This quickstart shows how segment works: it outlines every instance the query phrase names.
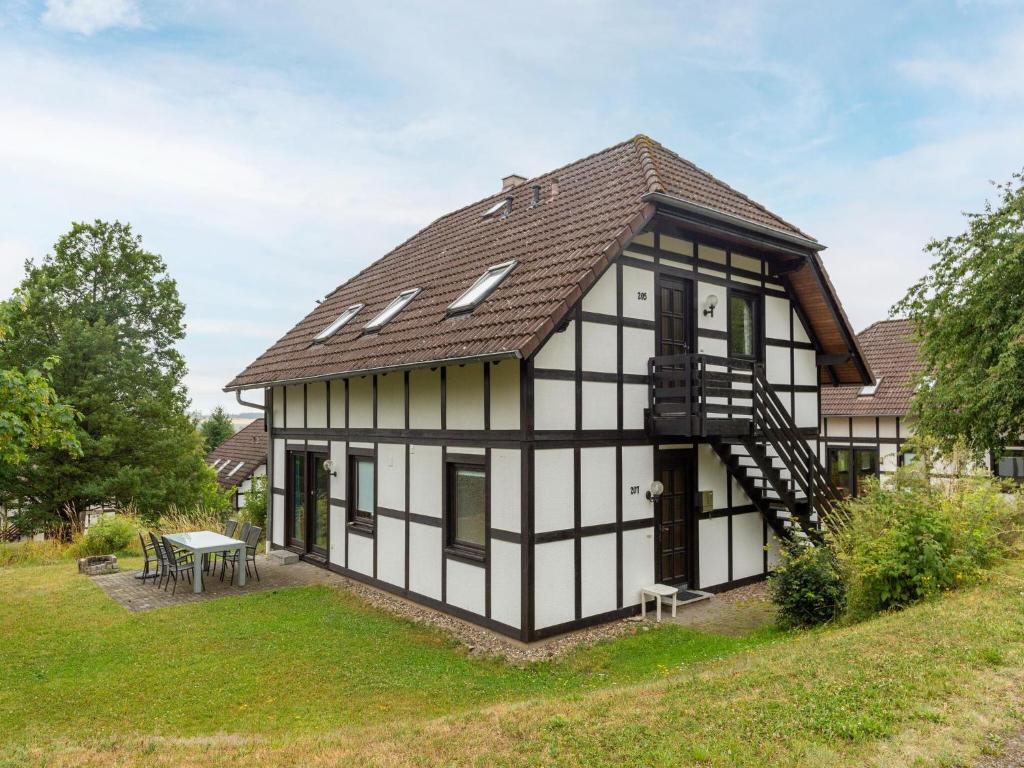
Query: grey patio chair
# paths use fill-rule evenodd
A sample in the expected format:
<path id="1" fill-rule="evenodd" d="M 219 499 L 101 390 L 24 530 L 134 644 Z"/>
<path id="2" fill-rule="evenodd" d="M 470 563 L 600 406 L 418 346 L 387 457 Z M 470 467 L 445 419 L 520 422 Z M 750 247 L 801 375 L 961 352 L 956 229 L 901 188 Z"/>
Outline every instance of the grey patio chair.
<path id="1" fill-rule="evenodd" d="M 163 536 L 162 541 L 165 554 L 165 562 L 166 576 L 164 586 L 166 592 L 166 585 L 172 577 L 174 581 L 174 586 L 172 590 L 172 595 L 175 594 L 179 572 L 185 575 L 188 581 L 191 582 L 192 576 L 193 559 L 191 553 L 182 553 L 176 552 L 171 541 Z"/>
<path id="2" fill-rule="evenodd" d="M 216 561 L 218 557 L 225 558 L 228 554 L 225 550 L 218 552 L 210 553 L 207 565 L 210 565 L 209 572 L 215 574 L 216 572 Z M 233 538 L 238 527 L 238 521 L 229 519 L 225 522 L 224 527 L 223 535 L 230 538 Z"/>
<path id="3" fill-rule="evenodd" d="M 258 543 L 262 532 L 262 528 L 257 526 L 250 525 L 245 535 L 244 540 L 246 542 L 244 566 L 248 577 L 249 573 L 249 564 L 251 561 L 254 572 L 258 581 L 260 581 L 260 577 L 257 569 L 255 560 Z M 226 567 L 229 563 L 232 567 L 232 578 L 234 569 L 238 564 L 238 550 L 228 553 L 223 562 L 221 572 L 221 580 L 223 581 L 225 575 Z"/>
<path id="4" fill-rule="evenodd" d="M 148 535 L 151 543 L 151 547 L 154 551 L 157 559 L 157 570 L 154 579 L 154 585 L 158 582 L 162 582 L 165 572 L 165 567 L 166 555 L 160 539 L 153 532 L 149 530 Z"/>
<path id="5" fill-rule="evenodd" d="M 144 559 L 143 571 L 141 578 L 144 585 L 146 579 L 152 577 L 155 582 L 159 576 L 160 572 L 159 566 L 161 559 L 159 556 L 159 546 L 151 540 L 148 544 L 141 530 L 138 533 Z"/>

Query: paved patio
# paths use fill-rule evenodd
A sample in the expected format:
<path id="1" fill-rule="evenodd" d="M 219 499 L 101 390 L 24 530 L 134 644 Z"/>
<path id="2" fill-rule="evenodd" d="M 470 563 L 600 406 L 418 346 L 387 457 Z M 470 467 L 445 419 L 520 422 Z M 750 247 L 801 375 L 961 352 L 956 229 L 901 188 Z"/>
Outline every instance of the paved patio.
<path id="1" fill-rule="evenodd" d="M 235 586 L 230 580 L 230 568 L 222 583 L 218 575 L 204 574 L 204 592 L 200 594 L 192 593 L 192 584 L 180 579 L 176 593 L 172 595 L 173 582 L 165 591 L 150 579 L 144 584 L 134 576 L 140 571 L 132 569 L 113 574 L 91 577 L 109 596 L 128 610 L 133 612 L 235 596 L 288 587 L 328 584 L 338 585 L 341 581 L 338 576 L 325 569 L 302 562 L 282 566 L 275 560 L 262 555 L 256 558 L 260 581 L 251 573 L 244 587 Z"/>
<path id="2" fill-rule="evenodd" d="M 776 617 L 776 609 L 768 599 L 766 585 L 762 582 L 714 595 L 709 599 L 679 607 L 675 620 L 671 616 L 670 611 L 663 605 L 662 614 L 663 620 L 703 632 L 739 637 L 772 624 Z M 653 620 L 653 612 L 648 611 L 648 620 Z"/>

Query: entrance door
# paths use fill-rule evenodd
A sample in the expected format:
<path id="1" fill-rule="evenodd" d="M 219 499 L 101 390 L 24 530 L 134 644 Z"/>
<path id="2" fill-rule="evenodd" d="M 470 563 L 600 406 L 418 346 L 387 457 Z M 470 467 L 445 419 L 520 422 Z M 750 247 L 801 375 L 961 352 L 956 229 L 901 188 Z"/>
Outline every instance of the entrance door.
<path id="1" fill-rule="evenodd" d="M 694 458 L 692 450 L 657 450 L 658 476 L 664 487 L 664 491 L 658 502 L 658 533 L 656 540 L 658 558 L 659 582 L 669 584 L 689 583 L 695 581 L 694 572 L 693 522 L 692 507 L 693 501 L 691 475 Z"/>
<path id="2" fill-rule="evenodd" d="M 328 554 L 329 506 L 330 473 L 322 467 L 327 458 L 327 454 L 310 453 L 310 497 L 308 505 L 309 509 L 309 551 L 315 554 L 326 558 Z"/>
<path id="3" fill-rule="evenodd" d="M 691 318 L 689 281 L 660 275 L 658 279 L 659 291 L 659 304 L 658 355 L 671 355 L 684 354 L 690 351 L 690 336 Z"/>
<path id="4" fill-rule="evenodd" d="M 307 451 L 288 451 L 287 456 L 288 475 L 287 480 L 286 532 L 288 545 L 304 552 L 326 557 L 328 553 L 329 517 L 329 496 L 330 474 L 322 467 L 327 453 Z"/>

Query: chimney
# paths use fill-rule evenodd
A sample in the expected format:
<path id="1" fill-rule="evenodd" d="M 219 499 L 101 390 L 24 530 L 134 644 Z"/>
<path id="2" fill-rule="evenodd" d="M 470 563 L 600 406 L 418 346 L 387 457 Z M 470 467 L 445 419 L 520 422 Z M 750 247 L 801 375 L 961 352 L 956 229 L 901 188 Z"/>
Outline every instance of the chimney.
<path id="1" fill-rule="evenodd" d="M 517 174 L 512 174 L 502 178 L 502 191 L 508 190 L 523 184 L 527 179 Z"/>

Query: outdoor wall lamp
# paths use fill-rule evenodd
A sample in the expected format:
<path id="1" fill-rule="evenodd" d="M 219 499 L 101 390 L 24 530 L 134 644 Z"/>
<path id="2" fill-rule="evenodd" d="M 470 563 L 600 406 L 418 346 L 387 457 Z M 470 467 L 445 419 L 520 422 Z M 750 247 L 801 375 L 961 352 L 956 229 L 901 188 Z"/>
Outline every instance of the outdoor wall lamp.
<path id="1" fill-rule="evenodd" d="M 651 483 L 648 491 L 646 493 L 646 497 L 648 501 L 655 501 L 663 495 L 664 491 L 664 484 L 656 480 Z"/>
<path id="2" fill-rule="evenodd" d="M 332 459 L 328 459 L 323 462 L 323 469 L 327 472 L 333 477 L 337 477 L 336 464 Z"/>
<path id="3" fill-rule="evenodd" d="M 709 294 L 705 299 L 703 303 L 703 315 L 714 317 L 714 311 L 718 303 L 718 297 L 714 294 Z"/>

